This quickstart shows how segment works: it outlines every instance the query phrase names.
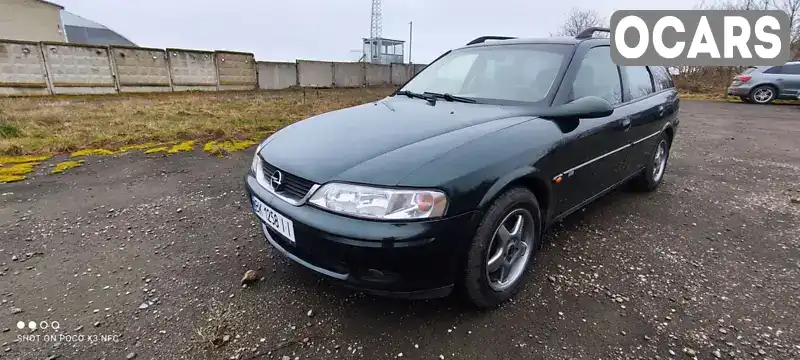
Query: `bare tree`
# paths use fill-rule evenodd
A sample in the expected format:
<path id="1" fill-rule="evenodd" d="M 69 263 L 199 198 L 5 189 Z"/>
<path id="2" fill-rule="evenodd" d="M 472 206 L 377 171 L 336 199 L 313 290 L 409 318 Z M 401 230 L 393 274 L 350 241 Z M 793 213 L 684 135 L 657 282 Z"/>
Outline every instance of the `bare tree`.
<path id="1" fill-rule="evenodd" d="M 791 20 L 791 33 L 790 31 L 792 42 L 795 43 L 800 42 L 800 0 L 774 0 L 773 5 L 775 9 L 783 11 L 788 15 Z"/>
<path id="2" fill-rule="evenodd" d="M 575 36 L 584 30 L 590 27 L 596 27 L 605 26 L 606 19 L 602 17 L 594 10 L 585 10 L 574 8 L 567 12 L 567 17 L 564 24 L 560 28 L 556 35 L 563 36 Z"/>

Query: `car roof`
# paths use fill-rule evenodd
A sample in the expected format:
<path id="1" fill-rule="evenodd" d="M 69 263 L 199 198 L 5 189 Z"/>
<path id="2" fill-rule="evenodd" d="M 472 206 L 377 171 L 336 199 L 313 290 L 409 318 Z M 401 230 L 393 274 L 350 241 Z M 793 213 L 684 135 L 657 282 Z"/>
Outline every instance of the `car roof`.
<path id="1" fill-rule="evenodd" d="M 478 43 L 461 47 L 462 48 L 471 48 L 491 46 L 517 45 L 522 44 L 552 44 L 579 45 L 583 43 L 600 44 L 609 44 L 611 39 L 598 37 L 586 38 L 581 38 L 562 36 L 556 36 L 554 37 L 526 38 L 514 38 L 510 39 L 488 40 Z"/>

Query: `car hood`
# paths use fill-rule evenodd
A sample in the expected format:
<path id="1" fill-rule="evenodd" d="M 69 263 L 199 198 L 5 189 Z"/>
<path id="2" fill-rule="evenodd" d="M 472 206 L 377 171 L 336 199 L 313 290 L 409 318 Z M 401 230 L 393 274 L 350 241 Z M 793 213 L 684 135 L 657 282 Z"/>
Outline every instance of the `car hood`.
<path id="1" fill-rule="evenodd" d="M 271 136 L 260 151 L 260 155 L 268 162 L 279 169 L 318 183 L 336 180 L 392 186 L 396 184 L 415 170 L 440 155 L 476 138 L 531 118 L 522 116 L 518 107 L 461 103 L 439 100 L 433 107 L 424 100 L 401 97 L 391 97 L 376 102 L 339 110 L 318 115 L 285 127 Z"/>

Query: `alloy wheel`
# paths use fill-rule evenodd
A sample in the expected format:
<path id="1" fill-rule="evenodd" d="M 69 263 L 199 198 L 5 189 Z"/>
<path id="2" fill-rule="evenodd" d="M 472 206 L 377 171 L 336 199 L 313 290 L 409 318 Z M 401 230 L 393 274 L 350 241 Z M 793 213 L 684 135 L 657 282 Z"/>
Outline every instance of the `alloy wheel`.
<path id="1" fill-rule="evenodd" d="M 774 92 L 771 88 L 767 87 L 763 87 L 756 90 L 751 97 L 755 102 L 760 103 L 765 103 L 771 100 L 774 96 Z"/>
<path id="2" fill-rule="evenodd" d="M 656 182 L 660 181 L 661 177 L 663 176 L 666 165 L 667 157 L 667 144 L 666 140 L 661 140 L 656 150 L 653 160 L 653 181 Z"/>
<path id="3" fill-rule="evenodd" d="M 486 265 L 486 277 L 492 290 L 497 291 L 503 291 L 514 285 L 521 277 L 529 261 L 536 234 L 534 230 L 534 221 L 530 212 L 522 208 L 517 208 L 506 215 L 494 232 L 487 254 Z"/>

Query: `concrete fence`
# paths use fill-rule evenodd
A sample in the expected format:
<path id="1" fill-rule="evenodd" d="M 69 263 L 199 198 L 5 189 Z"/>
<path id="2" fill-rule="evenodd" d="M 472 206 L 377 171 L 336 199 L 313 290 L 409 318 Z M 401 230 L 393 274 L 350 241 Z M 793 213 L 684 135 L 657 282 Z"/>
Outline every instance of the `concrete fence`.
<path id="1" fill-rule="evenodd" d="M 0 39 L 0 96 L 35 96 L 65 94 L 99 94 L 145 92 L 249 90 L 262 89 L 283 89 L 293 87 L 332 88 L 402 85 L 427 65 L 419 64 L 401 64 L 383 65 L 355 62 L 334 62 L 303 60 L 292 62 L 258 62 L 252 53 L 225 51 L 212 51 L 168 48 L 160 49 L 119 46 L 99 46 L 49 42 L 29 42 Z"/>

